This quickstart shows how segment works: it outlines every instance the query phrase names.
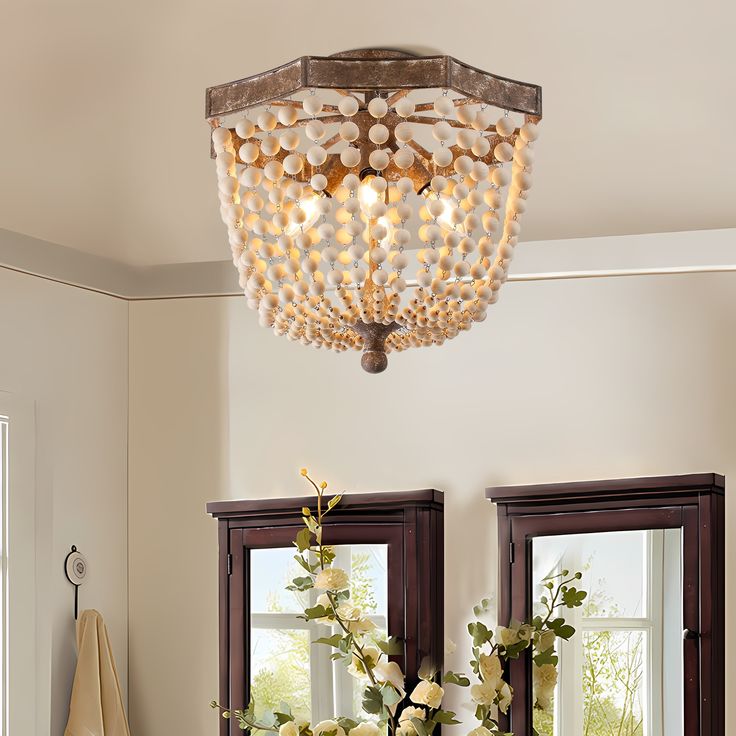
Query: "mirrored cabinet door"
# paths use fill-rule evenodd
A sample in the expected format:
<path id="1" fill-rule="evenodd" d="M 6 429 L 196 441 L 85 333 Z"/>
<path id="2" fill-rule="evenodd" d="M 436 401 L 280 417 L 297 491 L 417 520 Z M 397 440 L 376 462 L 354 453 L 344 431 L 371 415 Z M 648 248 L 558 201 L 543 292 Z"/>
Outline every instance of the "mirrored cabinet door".
<path id="1" fill-rule="evenodd" d="M 541 666 L 528 655 L 511 662 L 509 676 L 515 694 L 507 725 L 518 736 L 612 736 L 724 736 L 724 478 L 715 474 L 694 475 L 487 489 L 487 497 L 498 504 L 500 574 L 499 619 L 525 619 L 531 615 L 548 615 L 545 582 L 571 570 L 583 574 L 579 587 L 588 593 L 581 606 L 564 609 L 565 622 L 576 630 L 572 638 L 554 640 L 554 666 Z"/>
<path id="2" fill-rule="evenodd" d="M 339 714 L 366 717 L 362 710 L 360 682 L 347 671 L 343 663 L 334 663 L 329 646 L 314 646 L 315 640 L 335 634 L 329 621 L 303 619 L 304 607 L 319 604 L 319 590 L 286 590 L 301 569 L 295 559 L 294 535 L 301 529 L 301 508 L 315 505 L 312 497 L 255 501 L 216 502 L 208 505 L 208 511 L 218 519 L 220 546 L 220 702 L 233 709 L 245 707 L 252 697 L 257 715 L 278 710 L 283 702 L 290 702 L 294 714 L 316 723 Z M 408 689 L 416 683 L 420 664 L 425 657 L 440 663 L 443 649 L 443 551 L 442 494 L 435 490 L 372 494 L 346 494 L 326 519 L 323 540 L 335 550 L 334 565 L 348 572 L 351 583 L 350 605 L 359 609 L 364 623 L 399 640 L 402 651 L 392 656 L 406 674 Z M 242 734 L 235 723 L 221 720 L 221 736 Z"/>

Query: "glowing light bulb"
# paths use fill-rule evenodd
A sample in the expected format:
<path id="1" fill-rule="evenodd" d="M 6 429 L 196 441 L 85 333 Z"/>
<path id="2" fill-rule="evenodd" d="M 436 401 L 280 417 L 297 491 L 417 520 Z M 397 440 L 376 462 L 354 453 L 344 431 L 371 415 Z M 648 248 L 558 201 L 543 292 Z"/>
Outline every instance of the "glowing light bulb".
<path id="1" fill-rule="evenodd" d="M 379 193 L 371 187 L 368 179 L 365 179 L 358 188 L 357 196 L 363 210 L 366 211 L 374 204 L 379 201 Z"/>
<path id="2" fill-rule="evenodd" d="M 285 227 L 284 232 L 288 236 L 292 237 L 303 231 L 309 230 L 317 221 L 320 215 L 318 204 L 320 196 L 315 194 L 300 200 L 300 206 L 306 216 L 305 221 L 301 224 L 292 221 Z"/>

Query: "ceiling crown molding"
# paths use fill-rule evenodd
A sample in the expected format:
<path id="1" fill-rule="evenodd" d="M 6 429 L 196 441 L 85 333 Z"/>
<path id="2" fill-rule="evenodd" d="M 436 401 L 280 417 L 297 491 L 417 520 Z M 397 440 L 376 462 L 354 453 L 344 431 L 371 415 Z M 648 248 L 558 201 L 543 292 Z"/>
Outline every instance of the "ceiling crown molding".
<path id="1" fill-rule="evenodd" d="M 736 272 L 736 229 L 724 229 L 590 238 L 567 240 L 527 242 L 517 250 L 509 282 L 700 273 Z M 218 296 L 241 296 L 232 261 L 220 261 L 165 264 L 142 267 L 127 264 L 0 228 L 0 267 L 131 301 Z"/>

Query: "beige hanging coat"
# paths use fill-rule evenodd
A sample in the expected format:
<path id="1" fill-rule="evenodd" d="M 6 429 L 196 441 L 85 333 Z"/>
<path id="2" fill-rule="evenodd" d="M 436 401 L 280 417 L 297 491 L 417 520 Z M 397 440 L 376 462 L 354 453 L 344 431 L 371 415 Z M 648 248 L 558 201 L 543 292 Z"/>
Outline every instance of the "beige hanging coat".
<path id="1" fill-rule="evenodd" d="M 106 628 L 101 615 L 96 610 L 84 610 L 77 623 L 78 660 L 73 685 L 69 717 L 64 736 L 130 736 L 117 672 Z"/>

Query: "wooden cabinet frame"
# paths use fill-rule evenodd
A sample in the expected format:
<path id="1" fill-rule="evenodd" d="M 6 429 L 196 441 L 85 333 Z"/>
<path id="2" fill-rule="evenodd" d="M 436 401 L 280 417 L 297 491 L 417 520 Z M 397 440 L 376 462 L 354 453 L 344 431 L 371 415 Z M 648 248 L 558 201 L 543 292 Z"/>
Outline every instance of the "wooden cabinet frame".
<path id="1" fill-rule="evenodd" d="M 389 632 L 403 641 L 404 653 L 396 657 L 406 675 L 408 690 L 417 682 L 420 663 L 426 657 L 439 664 L 442 660 L 444 631 L 443 610 L 444 606 L 443 571 L 444 566 L 443 513 L 443 494 L 435 490 L 344 495 L 340 503 L 325 519 L 325 542 L 332 544 L 386 544 L 388 548 L 388 612 Z M 258 548 L 289 547 L 301 526 L 301 510 L 305 505 L 316 513 L 316 498 L 311 497 L 211 502 L 206 511 L 218 520 L 219 551 L 219 700 L 224 706 L 235 709 L 244 707 L 248 700 L 250 636 L 249 621 L 250 582 L 249 551 Z M 220 736 L 241 734 L 236 724 L 223 719 L 220 724 Z"/>
<path id="2" fill-rule="evenodd" d="M 684 736 L 723 736 L 725 712 L 724 606 L 725 592 L 724 559 L 724 477 L 715 473 L 541 485 L 488 488 L 485 496 L 498 505 L 499 570 L 499 620 L 524 619 L 531 613 L 531 554 L 533 537 L 546 535 L 681 527 L 683 535 L 683 623 L 689 637 L 683 640 L 684 690 Z M 510 679 L 515 695 L 510 711 L 509 728 L 518 736 L 527 736 L 531 731 L 531 659 L 528 655 L 510 664 Z"/>

